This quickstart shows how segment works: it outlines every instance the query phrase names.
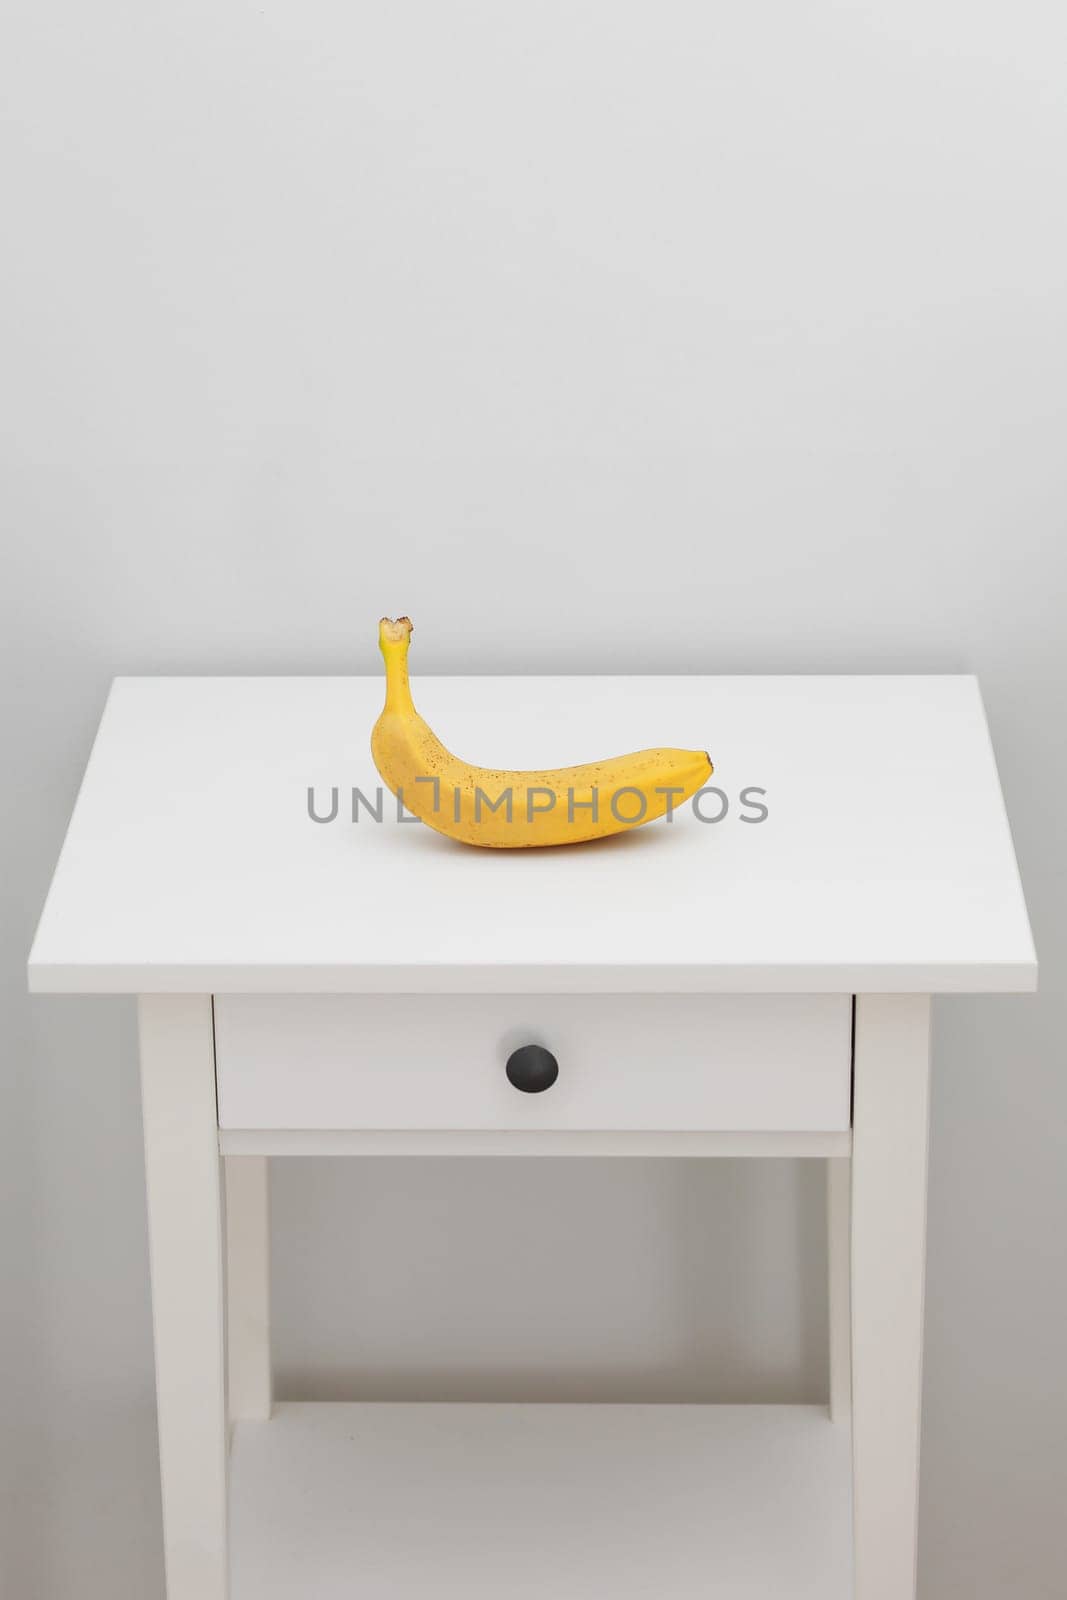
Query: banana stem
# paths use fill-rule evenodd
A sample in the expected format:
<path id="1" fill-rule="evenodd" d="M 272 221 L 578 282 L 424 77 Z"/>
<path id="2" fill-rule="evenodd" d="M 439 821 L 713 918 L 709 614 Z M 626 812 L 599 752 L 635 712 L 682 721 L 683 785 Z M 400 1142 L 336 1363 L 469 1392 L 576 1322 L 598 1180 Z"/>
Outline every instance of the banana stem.
<path id="1" fill-rule="evenodd" d="M 385 661 L 386 677 L 386 712 L 409 715 L 415 711 L 410 689 L 407 661 L 412 625 L 409 618 L 403 617 L 394 621 L 387 618 L 381 619 L 379 631 L 379 643 Z"/>

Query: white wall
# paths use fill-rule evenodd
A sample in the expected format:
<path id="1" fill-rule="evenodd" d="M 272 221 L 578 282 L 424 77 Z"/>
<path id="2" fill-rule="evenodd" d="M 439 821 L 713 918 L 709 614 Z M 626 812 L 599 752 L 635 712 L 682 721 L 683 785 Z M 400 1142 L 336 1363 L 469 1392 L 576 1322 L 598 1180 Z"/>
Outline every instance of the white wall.
<path id="1" fill-rule="evenodd" d="M 161 1595 L 138 1096 L 129 1004 L 25 999 L 22 964 L 109 678 L 117 671 L 375 671 L 374 621 L 384 609 L 417 617 L 419 670 L 978 670 L 985 690 L 1044 969 L 1039 999 L 943 1002 L 937 1009 L 921 1570 L 923 1600 L 1063 1597 L 1065 1272 L 1064 886 L 1064 635 L 1067 25 L 1059 5 L 961 0 L 723 4 L 539 0 L 539 4 L 199 0 L 164 8 L 133 0 L 8 0 L 0 30 L 3 402 L 4 883 L 3 1349 L 6 1594 L 32 1600 Z M 419 1168 L 388 1164 L 283 1168 L 276 1181 L 279 1365 L 290 1393 L 343 1383 L 360 1392 L 819 1394 L 822 1376 L 820 1193 L 811 1168 Z M 530 1269 L 502 1279 L 505 1242 L 521 1238 Z"/>

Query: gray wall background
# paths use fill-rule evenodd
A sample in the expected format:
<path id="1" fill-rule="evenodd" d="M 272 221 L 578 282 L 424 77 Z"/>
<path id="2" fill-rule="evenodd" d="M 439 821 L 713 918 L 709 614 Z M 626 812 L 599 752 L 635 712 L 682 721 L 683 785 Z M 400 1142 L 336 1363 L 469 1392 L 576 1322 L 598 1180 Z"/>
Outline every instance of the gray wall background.
<path id="1" fill-rule="evenodd" d="M 1064 748 L 1067 269 L 1067 24 L 1059 5 L 951 0 L 725 4 L 580 0 L 521 5 L 198 0 L 170 9 L 132 0 L 8 0 L 2 25 L 3 360 L 4 954 L 2 1583 L 19 1600 L 162 1595 L 148 1287 L 132 1004 L 26 998 L 23 963 L 109 679 L 117 672 L 374 672 L 376 617 L 405 609 L 419 621 L 418 671 L 978 671 L 983 683 L 1044 971 L 1038 999 L 939 1002 L 936 1017 L 921 1568 L 923 1600 L 1063 1600 L 1065 1373 Z M 824 1391 L 821 1190 L 814 1168 L 647 1164 L 415 1165 L 286 1165 L 275 1181 L 277 1360 L 286 1393 L 816 1397 Z"/>

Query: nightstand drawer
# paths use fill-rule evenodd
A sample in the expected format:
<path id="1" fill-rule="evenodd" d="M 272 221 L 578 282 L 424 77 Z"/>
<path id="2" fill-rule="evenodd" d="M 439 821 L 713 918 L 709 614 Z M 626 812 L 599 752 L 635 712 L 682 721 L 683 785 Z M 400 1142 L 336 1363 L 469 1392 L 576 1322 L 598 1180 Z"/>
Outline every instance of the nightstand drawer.
<path id="1" fill-rule="evenodd" d="M 227 1130 L 466 1130 L 832 1132 L 849 1128 L 852 1000 L 844 995 L 657 995 L 391 995 L 217 996 L 214 1003 L 219 1122 Z"/>

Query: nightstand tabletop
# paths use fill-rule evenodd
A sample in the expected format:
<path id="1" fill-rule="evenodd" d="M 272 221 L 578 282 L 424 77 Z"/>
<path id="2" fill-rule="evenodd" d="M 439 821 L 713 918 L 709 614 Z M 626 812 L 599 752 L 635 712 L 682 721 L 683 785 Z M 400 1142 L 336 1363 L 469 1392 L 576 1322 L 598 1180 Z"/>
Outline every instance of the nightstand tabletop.
<path id="1" fill-rule="evenodd" d="M 559 767 L 651 745 L 708 748 L 716 767 L 698 817 L 692 808 L 609 841 L 545 851 L 481 851 L 458 845 L 418 823 L 400 821 L 388 792 L 374 821 L 380 787 L 368 741 L 384 695 L 379 678 L 122 678 L 113 685 L 30 958 L 31 988 L 50 992 L 746 992 L 953 992 L 1032 990 L 1036 984 L 1035 954 L 978 685 L 973 677 L 425 677 L 414 684 L 417 707 L 458 756 L 496 767 Z M 352 790 L 366 797 L 352 821 Z"/>

